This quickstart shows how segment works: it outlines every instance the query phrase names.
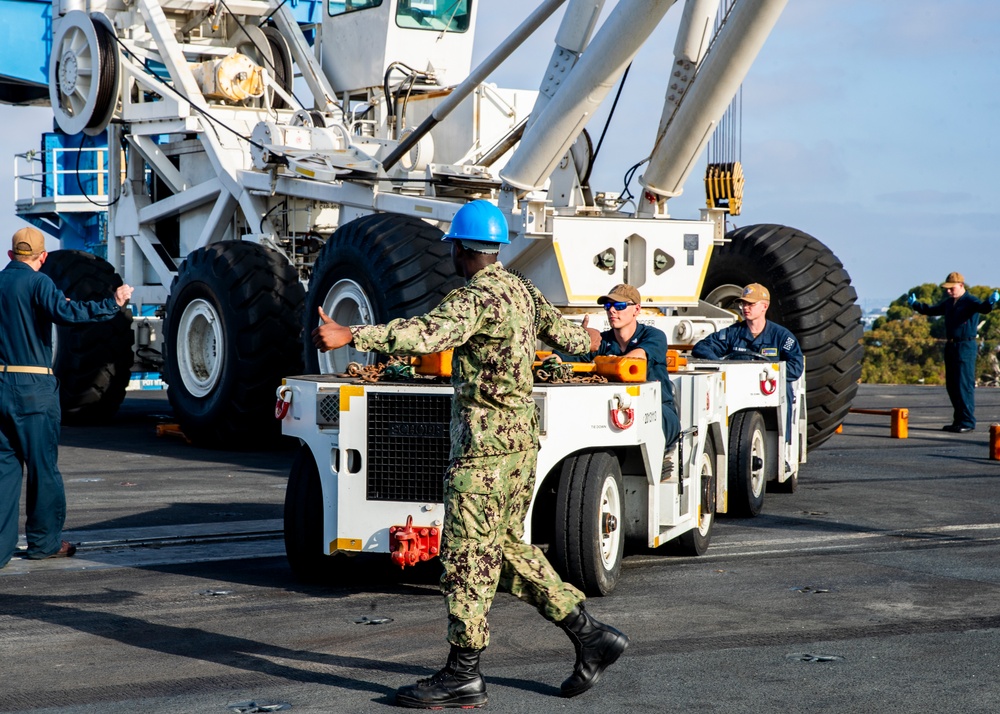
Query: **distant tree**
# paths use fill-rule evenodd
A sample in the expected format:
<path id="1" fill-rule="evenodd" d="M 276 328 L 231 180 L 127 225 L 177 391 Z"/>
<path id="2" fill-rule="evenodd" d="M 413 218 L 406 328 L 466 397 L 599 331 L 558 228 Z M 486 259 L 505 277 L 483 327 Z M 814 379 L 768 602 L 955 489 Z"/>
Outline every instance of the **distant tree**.
<path id="1" fill-rule="evenodd" d="M 907 304 L 907 297 L 910 291 L 922 302 L 934 305 L 947 296 L 938 285 L 927 283 L 914 288 L 892 302 L 884 316 L 876 319 L 871 330 L 863 338 L 865 352 L 862 367 L 862 381 L 869 383 L 898 384 L 943 384 L 945 375 L 943 355 L 945 340 L 945 329 L 943 317 L 928 317 L 915 313 Z M 988 386 L 1000 386 L 1000 367 L 996 353 L 1000 347 L 1000 309 L 980 317 L 979 337 L 982 342 L 976 368 L 977 384 Z M 984 301 L 993 289 L 983 286 L 967 287 L 970 293 Z"/>
<path id="2" fill-rule="evenodd" d="M 998 364 L 998 351 L 1000 351 L 1000 308 L 996 308 L 987 315 L 982 316 L 979 328 L 979 337 L 982 342 L 976 368 L 977 384 L 983 386 L 1000 386 L 1000 364 Z M 976 286 L 969 291 L 982 300 L 986 300 L 993 288 Z"/>

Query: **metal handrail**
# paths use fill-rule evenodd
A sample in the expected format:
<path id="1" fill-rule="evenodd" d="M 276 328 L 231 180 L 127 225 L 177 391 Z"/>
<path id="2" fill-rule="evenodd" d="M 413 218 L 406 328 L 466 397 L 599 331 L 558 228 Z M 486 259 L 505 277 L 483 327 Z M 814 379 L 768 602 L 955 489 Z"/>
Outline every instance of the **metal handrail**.
<path id="1" fill-rule="evenodd" d="M 33 203 L 43 200 L 57 200 L 70 197 L 108 198 L 108 147 L 88 147 L 83 148 L 53 148 L 48 150 L 49 158 L 47 167 L 39 152 L 33 150 L 15 155 L 14 176 L 14 194 L 15 204 L 27 199 Z M 78 168 L 83 162 L 78 159 L 83 152 L 95 153 L 94 168 Z M 96 191 L 82 192 L 80 187 L 96 180 Z M 72 168 L 59 168 L 63 166 L 72 166 Z"/>

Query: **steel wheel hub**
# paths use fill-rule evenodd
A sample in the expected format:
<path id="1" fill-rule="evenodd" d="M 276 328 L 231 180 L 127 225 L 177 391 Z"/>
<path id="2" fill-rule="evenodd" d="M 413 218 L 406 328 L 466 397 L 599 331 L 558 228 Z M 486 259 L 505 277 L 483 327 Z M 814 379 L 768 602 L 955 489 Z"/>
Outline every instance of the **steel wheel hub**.
<path id="1" fill-rule="evenodd" d="M 179 323 L 177 345 L 180 376 L 186 390 L 194 397 L 206 397 L 217 387 L 222 374 L 225 356 L 225 342 L 221 318 L 213 304 L 203 299 L 195 299 L 184 310 Z"/>
<path id="2" fill-rule="evenodd" d="M 600 545 L 601 557 L 605 568 L 610 569 L 614 567 L 617 562 L 621 536 L 621 532 L 618 526 L 622 506 L 620 494 L 616 482 L 613 478 L 607 477 L 603 485 L 601 498 L 600 519 Z"/>
<path id="3" fill-rule="evenodd" d="M 358 283 L 345 278 L 335 283 L 327 294 L 322 306 L 325 313 L 340 325 L 345 326 L 374 323 L 374 309 L 366 293 Z M 375 357 L 374 353 L 364 352 L 354 349 L 352 346 L 319 354 L 319 365 L 321 374 L 345 373 L 349 363 L 356 362 L 365 365 L 374 363 Z M 317 325 L 321 322 L 316 315 Z"/>

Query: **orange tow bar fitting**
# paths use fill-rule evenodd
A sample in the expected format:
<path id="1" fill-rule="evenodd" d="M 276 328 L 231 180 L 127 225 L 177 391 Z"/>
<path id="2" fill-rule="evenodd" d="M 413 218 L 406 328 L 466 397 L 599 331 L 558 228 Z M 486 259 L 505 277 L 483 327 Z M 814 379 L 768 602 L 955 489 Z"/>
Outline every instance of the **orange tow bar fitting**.
<path id="1" fill-rule="evenodd" d="M 389 528 L 391 555 L 392 560 L 402 568 L 415 565 L 420 562 L 429 560 L 439 554 L 440 544 L 440 530 L 436 527 L 424 526 L 413 527 L 412 520 L 412 514 L 407 519 L 405 526 L 393 526 Z"/>
<path id="2" fill-rule="evenodd" d="M 904 408 L 893 408 L 889 410 L 850 408 L 848 413 L 890 416 L 890 438 L 908 439 L 908 409 Z"/>

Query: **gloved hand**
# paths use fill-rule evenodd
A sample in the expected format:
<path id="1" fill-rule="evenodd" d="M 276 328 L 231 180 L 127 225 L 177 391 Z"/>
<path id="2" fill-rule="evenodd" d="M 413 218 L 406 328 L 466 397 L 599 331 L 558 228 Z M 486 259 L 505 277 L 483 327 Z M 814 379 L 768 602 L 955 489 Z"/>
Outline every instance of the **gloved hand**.
<path id="1" fill-rule="evenodd" d="M 988 300 L 989 304 L 994 308 L 1000 300 L 1000 290 L 995 290 L 989 295 Z"/>
<path id="2" fill-rule="evenodd" d="M 915 294 L 911 293 L 908 296 L 907 301 L 907 305 L 912 308 L 917 302 L 917 298 L 916 298 Z"/>

